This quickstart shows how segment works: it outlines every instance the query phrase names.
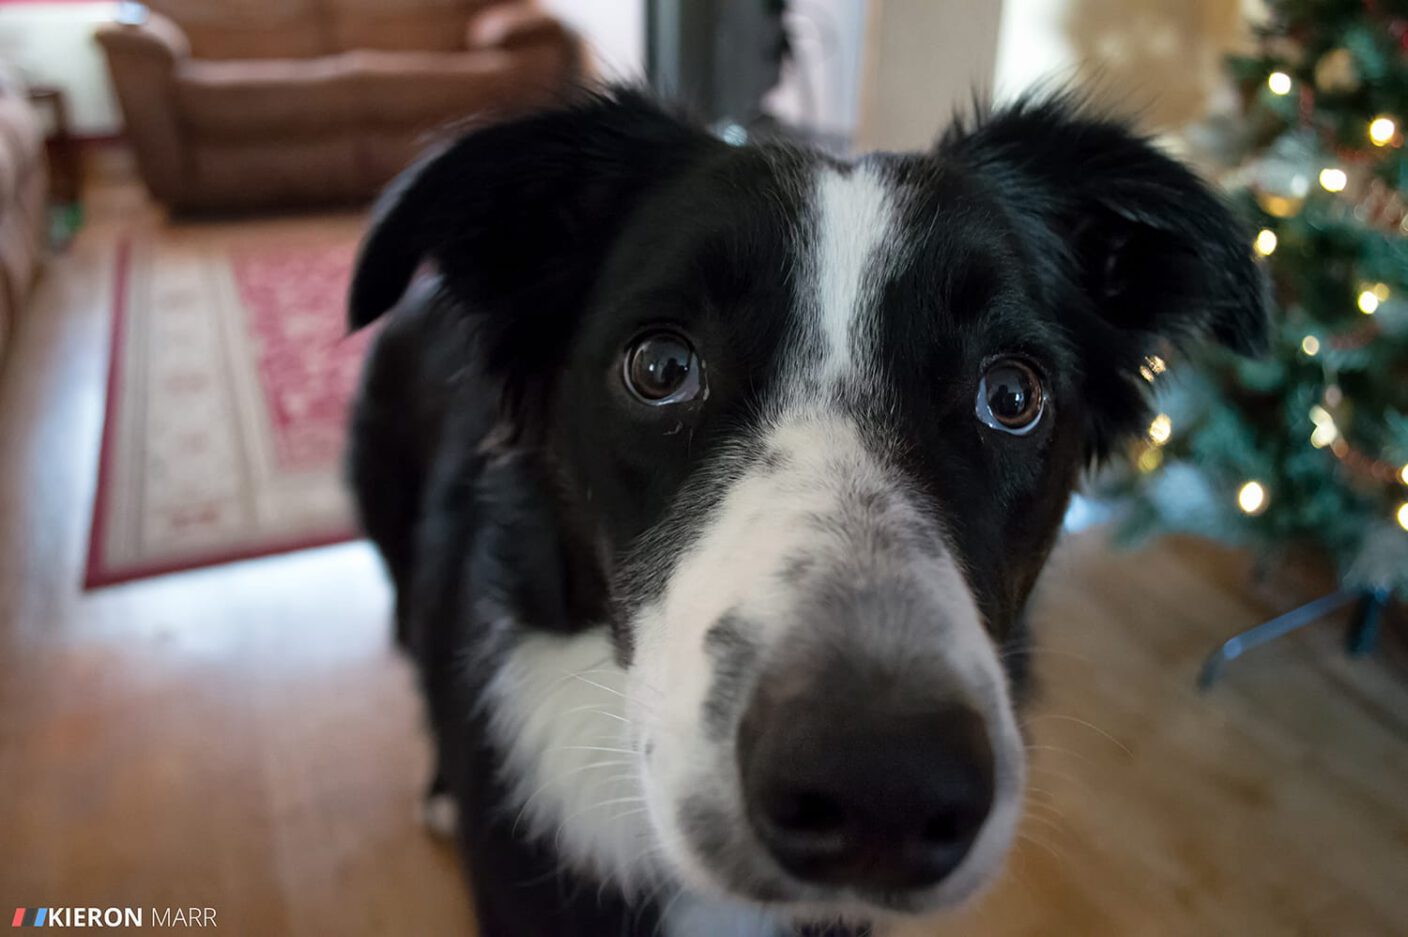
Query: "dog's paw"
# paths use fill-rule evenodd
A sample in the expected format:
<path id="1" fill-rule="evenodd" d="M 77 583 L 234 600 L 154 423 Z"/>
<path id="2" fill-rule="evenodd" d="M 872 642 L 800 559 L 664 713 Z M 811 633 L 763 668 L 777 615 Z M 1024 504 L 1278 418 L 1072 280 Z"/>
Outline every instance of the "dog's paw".
<path id="1" fill-rule="evenodd" d="M 457 832 L 458 820 L 458 807 L 451 794 L 442 792 L 428 795 L 421 803 L 420 820 L 431 834 L 442 839 L 452 839 Z"/>

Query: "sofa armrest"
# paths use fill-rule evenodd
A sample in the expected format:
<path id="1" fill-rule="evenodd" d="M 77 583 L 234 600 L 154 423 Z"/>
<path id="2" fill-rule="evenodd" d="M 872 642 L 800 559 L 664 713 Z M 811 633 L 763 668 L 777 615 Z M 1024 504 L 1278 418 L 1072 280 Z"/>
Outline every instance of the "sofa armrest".
<path id="1" fill-rule="evenodd" d="M 467 46 L 469 50 L 486 49 L 514 50 L 548 43 L 568 47 L 576 42 L 575 36 L 561 21 L 525 0 L 488 4 L 474 13 L 469 20 L 466 34 Z"/>
<path id="2" fill-rule="evenodd" d="M 141 24 L 108 24 L 99 28 L 95 38 L 104 51 L 113 86 L 123 115 L 126 134 L 132 144 L 140 171 L 153 195 L 167 203 L 178 202 L 190 176 L 187 147 L 177 114 L 176 97 L 177 70 L 189 59 L 189 44 L 182 30 L 166 17 L 153 13 Z"/>
<path id="3" fill-rule="evenodd" d="M 96 39 L 109 55 L 134 55 L 163 60 L 174 65 L 177 61 L 188 57 L 190 53 L 189 42 L 184 32 L 175 22 L 160 14 L 150 13 L 142 24 L 129 24 L 111 23 L 100 26 L 96 34 Z"/>

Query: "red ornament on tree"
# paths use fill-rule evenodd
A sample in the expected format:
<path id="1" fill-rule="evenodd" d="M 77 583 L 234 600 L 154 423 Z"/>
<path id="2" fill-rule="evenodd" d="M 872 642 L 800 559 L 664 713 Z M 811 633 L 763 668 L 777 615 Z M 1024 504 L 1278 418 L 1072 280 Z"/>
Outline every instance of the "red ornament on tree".
<path id="1" fill-rule="evenodd" d="M 1389 22 L 1389 32 L 1397 41 L 1401 52 L 1408 54 L 1408 19 L 1400 18 L 1395 18 Z"/>

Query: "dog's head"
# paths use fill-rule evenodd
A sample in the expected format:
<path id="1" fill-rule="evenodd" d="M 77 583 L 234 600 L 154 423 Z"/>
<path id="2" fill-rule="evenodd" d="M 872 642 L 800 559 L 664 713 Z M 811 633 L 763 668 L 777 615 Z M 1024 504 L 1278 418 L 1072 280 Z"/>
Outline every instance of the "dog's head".
<path id="1" fill-rule="evenodd" d="M 1141 367 L 1167 341 L 1208 335 L 1247 350 L 1264 336 L 1262 285 L 1243 230 L 1196 177 L 1137 137 L 1060 99 L 1022 104 L 952 130 L 928 153 L 871 155 L 849 164 L 790 146 L 728 147 L 631 92 L 617 92 L 468 135 L 409 173 L 382 204 L 352 292 L 353 323 L 363 324 L 394 303 L 422 258 L 431 258 L 468 314 L 481 317 L 489 368 L 503 379 L 510 437 L 549 467 L 560 508 L 589 539 L 609 595 L 615 657 L 628 674 L 633 761 L 655 842 L 672 874 L 700 886 L 806 914 L 920 912 L 961 901 L 991 877 L 1015 831 L 1025 770 L 1011 675 L 1025 605 L 1081 469 L 1147 420 Z"/>

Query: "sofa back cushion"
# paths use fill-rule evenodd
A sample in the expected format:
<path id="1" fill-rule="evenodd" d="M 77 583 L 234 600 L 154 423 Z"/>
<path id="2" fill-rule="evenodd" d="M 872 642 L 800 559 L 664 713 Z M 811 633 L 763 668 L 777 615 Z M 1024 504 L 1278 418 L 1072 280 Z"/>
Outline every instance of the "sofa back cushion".
<path id="1" fill-rule="evenodd" d="M 177 22 L 188 35 L 194 57 L 208 59 L 260 59 L 305 58 L 361 49 L 447 51 L 465 49 L 467 25 L 472 11 L 496 0 L 147 0 L 150 7 Z"/>
<path id="2" fill-rule="evenodd" d="M 260 59 L 305 58 L 327 54 L 331 49 L 325 35 L 321 0 L 145 0 L 150 8 L 165 15 L 181 26 L 190 41 L 192 57 L 204 59 Z"/>
<path id="3" fill-rule="evenodd" d="M 337 51 L 372 50 L 407 51 L 453 51 L 465 49 L 466 31 L 471 12 L 481 4 L 470 0 L 322 0 L 327 20 L 329 44 Z"/>

